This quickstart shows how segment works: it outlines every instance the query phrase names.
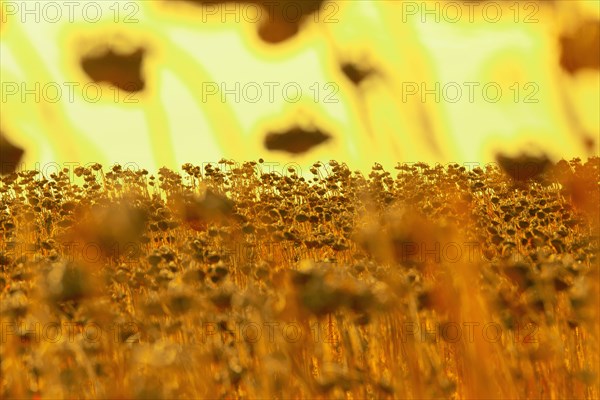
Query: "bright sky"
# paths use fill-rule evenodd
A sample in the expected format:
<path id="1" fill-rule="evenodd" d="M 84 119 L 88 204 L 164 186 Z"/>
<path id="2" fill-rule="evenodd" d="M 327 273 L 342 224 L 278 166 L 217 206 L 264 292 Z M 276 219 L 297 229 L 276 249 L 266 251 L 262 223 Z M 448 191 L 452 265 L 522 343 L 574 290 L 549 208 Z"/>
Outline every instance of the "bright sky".
<path id="1" fill-rule="evenodd" d="M 502 18 L 495 22 L 494 10 L 474 10 L 472 23 L 465 7 L 461 18 L 456 18 L 456 10 L 441 8 L 428 15 L 418 8 L 421 2 L 382 1 L 346 1 L 330 4 L 294 38 L 278 46 L 262 44 L 256 33 L 256 24 L 243 20 L 253 18 L 255 9 L 241 7 L 227 15 L 219 8 L 213 16 L 195 6 L 156 1 L 128 2 L 78 2 L 71 15 L 65 2 L 58 1 L 56 9 L 46 7 L 44 2 L 32 2 L 28 14 L 19 9 L 21 2 L 1 2 L 2 24 L 0 43 L 2 129 L 12 141 L 26 148 L 25 167 L 32 168 L 37 163 L 121 163 L 155 170 L 164 165 L 175 168 L 186 162 L 216 162 L 223 156 L 240 161 L 262 158 L 282 165 L 293 161 L 306 170 L 314 161 L 336 159 L 367 171 L 375 161 L 391 167 L 398 161 L 454 162 L 491 161 L 497 150 L 513 152 L 523 148 L 544 150 L 554 157 L 586 156 L 561 98 L 566 95 L 574 101 L 574 109 L 583 126 L 598 139 L 600 82 L 597 73 L 583 73 L 573 78 L 561 73 L 557 62 L 556 17 L 543 8 L 527 8 L 508 2 L 501 8 Z M 91 84 L 76 62 L 82 51 L 104 40 L 124 46 L 147 45 L 151 50 L 143 65 L 148 91 L 131 95 L 104 84 Z M 282 130 L 297 121 L 309 128 L 313 124 L 331 133 L 335 139 L 298 158 L 264 150 L 263 140 L 266 130 Z M 381 72 L 357 91 L 339 70 L 332 46 L 347 59 L 369 63 Z M 588 14 L 598 15 L 597 7 L 578 1 Z M 561 81 L 567 92 L 559 91 Z"/>

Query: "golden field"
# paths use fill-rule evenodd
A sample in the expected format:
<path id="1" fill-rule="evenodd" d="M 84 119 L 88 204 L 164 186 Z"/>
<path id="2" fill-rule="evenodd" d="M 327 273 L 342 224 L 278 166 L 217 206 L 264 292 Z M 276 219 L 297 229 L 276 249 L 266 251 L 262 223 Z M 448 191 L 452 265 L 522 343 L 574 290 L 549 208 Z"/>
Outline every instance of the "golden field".
<path id="1" fill-rule="evenodd" d="M 455 165 L 400 164 L 390 172 L 376 164 L 367 177 L 336 162 L 314 164 L 309 179 L 293 171 L 264 171 L 262 161 L 239 164 L 226 160 L 202 167 L 185 164 L 179 172 L 162 168 L 158 174 L 92 165 L 45 176 L 30 170 L 3 176 L 0 182 L 1 269 L 0 286 L 2 336 L 0 386 L 1 398 L 336 398 L 359 399 L 392 398 L 598 398 L 598 261 L 600 158 L 549 163 L 488 164 L 485 168 Z"/>

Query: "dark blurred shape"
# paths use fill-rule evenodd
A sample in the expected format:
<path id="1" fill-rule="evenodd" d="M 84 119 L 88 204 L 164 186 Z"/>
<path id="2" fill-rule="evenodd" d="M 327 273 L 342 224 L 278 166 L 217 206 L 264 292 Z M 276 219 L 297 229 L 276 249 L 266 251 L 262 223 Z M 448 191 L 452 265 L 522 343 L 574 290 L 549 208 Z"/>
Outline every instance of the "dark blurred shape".
<path id="1" fill-rule="evenodd" d="M 354 63 L 344 63 L 340 66 L 342 71 L 350 81 L 352 81 L 355 86 L 359 86 L 364 80 L 376 72 L 372 69 L 365 69 L 361 67 Z"/>
<path id="2" fill-rule="evenodd" d="M 261 25 L 258 30 L 259 37 L 265 42 L 274 44 L 282 42 L 289 39 L 297 34 L 300 30 L 300 26 L 308 16 L 320 9 L 324 0 L 281 0 L 277 1 L 261 0 L 241 0 L 237 1 L 227 0 L 180 0 L 203 6 L 226 4 L 230 3 L 253 4 L 260 6 L 266 15 L 262 20 Z"/>
<path id="3" fill-rule="evenodd" d="M 289 39 L 298 33 L 301 25 L 307 17 L 320 9 L 324 0 L 304 0 L 300 1 L 290 0 L 284 0 L 276 2 L 267 1 L 258 1 L 267 11 L 268 19 L 260 27 L 258 33 L 260 38 L 265 42 L 274 44 L 282 42 Z"/>
<path id="4" fill-rule="evenodd" d="M 131 259 L 137 257 L 140 246 L 140 239 L 145 230 L 148 217 L 148 211 L 140 206 L 133 206 L 133 199 L 125 199 L 120 202 L 107 205 L 95 204 L 91 208 L 79 210 L 75 216 L 76 223 L 66 231 L 65 243 L 70 242 L 77 245 L 80 250 L 91 246 L 99 250 L 101 258 L 117 260 L 124 258 Z M 84 257 L 86 261 L 100 261 L 93 257 Z"/>
<path id="5" fill-rule="evenodd" d="M 92 297 L 95 293 L 95 284 L 89 271 L 82 265 L 75 262 L 66 262 L 55 265 L 50 271 L 47 278 L 48 292 L 50 298 L 56 302 L 75 301 L 79 301 L 87 297 Z"/>
<path id="6" fill-rule="evenodd" d="M 296 126 L 284 132 L 268 132 L 265 138 L 265 147 L 269 150 L 275 150 L 284 151 L 293 154 L 298 154 L 306 152 L 312 148 L 321 144 L 331 139 L 331 135 L 320 130 L 321 129 L 307 130 Z"/>
<path id="7" fill-rule="evenodd" d="M 259 37 L 266 43 L 275 44 L 283 42 L 295 36 L 299 31 L 299 24 L 295 23 L 291 23 L 283 17 L 271 14 L 267 21 L 261 24 L 258 30 Z"/>
<path id="8" fill-rule="evenodd" d="M 599 222 L 600 212 L 598 205 L 600 202 L 600 157 L 591 157 L 584 165 L 578 157 L 569 162 L 561 159 L 550 171 L 553 178 L 563 186 L 563 195 L 577 210 L 582 211 L 590 217 L 592 221 Z"/>
<path id="9" fill-rule="evenodd" d="M 20 148 L 9 142 L 2 132 L 0 132 L 0 174 L 4 175 L 9 174 L 15 171 L 24 153 L 24 150 Z"/>
<path id="10" fill-rule="evenodd" d="M 587 135 L 584 139 L 584 144 L 586 148 L 589 152 L 593 152 L 595 145 L 596 142 L 595 141 L 592 137 L 588 136 Z"/>
<path id="11" fill-rule="evenodd" d="M 597 70 L 600 69 L 600 20 L 590 19 L 581 22 L 573 32 L 563 35 L 559 39 L 561 52 L 560 63 L 563 69 L 570 74 L 574 74 L 580 70 L 588 68 Z"/>
<path id="12" fill-rule="evenodd" d="M 532 267 L 524 262 L 514 262 L 507 265 L 503 268 L 503 272 L 510 281 L 518 287 L 520 291 L 524 291 L 534 285 L 534 281 L 531 275 L 532 273 Z"/>
<path id="13" fill-rule="evenodd" d="M 183 196 L 175 200 L 175 207 L 177 212 L 185 222 L 189 226 L 193 229 L 199 231 L 207 230 L 209 222 L 211 224 L 223 221 L 233 216 L 235 203 L 226 196 L 216 193 L 207 188 L 203 196 L 193 195 Z"/>
<path id="14" fill-rule="evenodd" d="M 81 60 L 81 67 L 90 78 L 96 82 L 107 82 L 117 87 L 122 90 L 130 92 L 138 92 L 144 89 L 145 83 L 141 76 L 141 66 L 146 51 L 143 47 L 138 49 L 128 54 L 119 54 L 110 49 L 97 56 L 83 56 Z"/>
<path id="15" fill-rule="evenodd" d="M 374 286 L 369 286 L 357 279 L 343 274 L 329 268 L 323 264 L 308 263 L 296 271 L 291 271 L 290 280 L 296 292 L 296 299 L 303 309 L 316 316 L 324 316 L 337 311 L 343 307 L 360 314 L 368 314 L 373 311 L 383 310 L 387 305 L 387 295 L 385 291 L 377 290 Z"/>
<path id="16" fill-rule="evenodd" d="M 398 205 L 388 209 L 377 219 L 371 219 L 368 224 L 357 230 L 353 236 L 353 240 L 364 250 L 379 262 L 400 265 L 406 267 L 424 267 L 429 264 L 439 264 L 442 259 L 438 256 L 429 254 L 423 249 L 434 249 L 442 243 L 448 242 L 453 235 L 455 227 L 451 224 L 443 225 L 436 222 L 413 206 Z M 412 204 L 417 204 L 418 200 L 414 200 Z M 467 209 L 467 205 L 462 208 Z"/>
<path id="17" fill-rule="evenodd" d="M 513 157 L 506 156 L 499 152 L 496 156 L 497 161 L 505 172 L 516 182 L 525 182 L 531 179 L 536 179 L 551 165 L 551 161 L 545 155 L 537 157 L 523 153 L 519 156 Z"/>

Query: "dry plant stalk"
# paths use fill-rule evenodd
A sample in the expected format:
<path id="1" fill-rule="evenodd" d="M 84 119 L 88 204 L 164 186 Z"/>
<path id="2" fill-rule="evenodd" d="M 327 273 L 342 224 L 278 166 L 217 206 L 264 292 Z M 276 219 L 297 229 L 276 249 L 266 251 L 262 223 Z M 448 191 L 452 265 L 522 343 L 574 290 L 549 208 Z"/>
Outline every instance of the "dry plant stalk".
<path id="1" fill-rule="evenodd" d="M 203 168 L 186 163 L 179 173 L 162 168 L 157 175 L 96 165 L 43 177 L 31 170 L 5 175 L 0 181 L 0 289 L 2 334 L 0 388 L 1 398 L 455 398 L 598 398 L 598 278 L 600 159 L 547 162 L 533 177 L 516 174 L 514 159 L 506 173 L 492 166 L 468 170 L 462 166 L 397 165 L 396 177 L 376 164 L 367 178 L 332 160 L 328 176 L 316 162 L 310 180 L 292 172 L 261 174 L 255 161 L 238 166 L 228 160 Z"/>

